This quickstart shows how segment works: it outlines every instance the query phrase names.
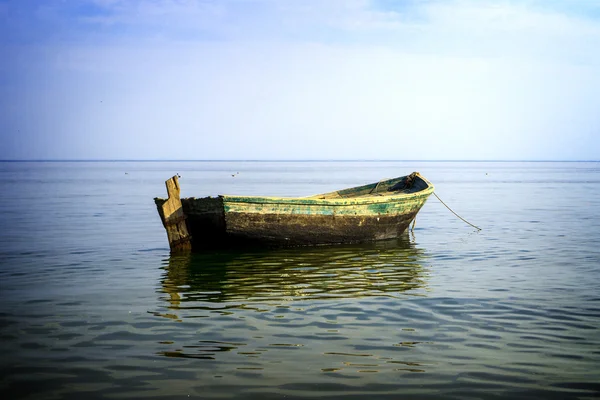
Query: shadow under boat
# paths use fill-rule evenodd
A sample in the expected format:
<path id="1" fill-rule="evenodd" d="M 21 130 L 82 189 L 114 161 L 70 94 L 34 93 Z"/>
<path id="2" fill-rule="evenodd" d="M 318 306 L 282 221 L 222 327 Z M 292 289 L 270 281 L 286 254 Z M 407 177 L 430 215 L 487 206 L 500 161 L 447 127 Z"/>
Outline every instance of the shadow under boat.
<path id="1" fill-rule="evenodd" d="M 413 245 L 407 234 L 393 240 L 361 244 L 230 252 L 196 253 L 181 255 L 172 255 L 164 269 L 160 291 L 167 296 L 162 296 L 170 313 L 190 308 L 201 309 L 205 303 L 227 303 L 226 308 L 247 307 L 251 304 L 270 303 L 309 300 L 324 300 L 357 298 L 371 296 L 385 296 L 392 297 L 410 295 L 422 296 L 426 294 L 427 271 L 422 264 L 425 258 L 424 251 Z M 179 319 L 179 315 L 166 313 L 162 316 Z"/>

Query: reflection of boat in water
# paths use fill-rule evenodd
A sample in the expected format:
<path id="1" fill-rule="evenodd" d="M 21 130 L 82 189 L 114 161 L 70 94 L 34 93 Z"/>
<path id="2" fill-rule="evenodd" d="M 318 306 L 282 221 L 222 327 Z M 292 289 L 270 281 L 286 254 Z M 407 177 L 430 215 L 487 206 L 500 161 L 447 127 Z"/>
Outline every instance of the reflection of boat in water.
<path id="1" fill-rule="evenodd" d="M 168 294 L 169 314 L 176 310 L 214 308 L 206 303 L 223 303 L 226 308 L 249 307 L 253 304 L 310 300 L 328 300 L 377 296 L 424 295 L 426 272 L 421 264 L 423 257 L 422 251 L 410 243 L 407 235 L 397 240 L 364 244 L 298 248 L 231 253 L 206 253 L 171 256 L 163 277 L 161 292 Z M 176 319 L 180 316 L 162 314 Z"/>

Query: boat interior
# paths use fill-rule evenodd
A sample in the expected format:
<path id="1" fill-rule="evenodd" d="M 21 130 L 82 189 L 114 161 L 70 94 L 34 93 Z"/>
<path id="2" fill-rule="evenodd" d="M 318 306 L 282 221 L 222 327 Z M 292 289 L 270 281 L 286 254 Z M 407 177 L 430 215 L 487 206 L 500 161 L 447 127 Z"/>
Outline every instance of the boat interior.
<path id="1" fill-rule="evenodd" d="M 315 195 L 307 198 L 320 199 L 330 199 L 353 198 L 376 196 L 390 196 L 402 193 L 406 194 L 415 193 L 425 189 L 429 186 L 427 182 L 421 178 L 417 171 L 407 176 L 384 180 L 366 185 Z"/>

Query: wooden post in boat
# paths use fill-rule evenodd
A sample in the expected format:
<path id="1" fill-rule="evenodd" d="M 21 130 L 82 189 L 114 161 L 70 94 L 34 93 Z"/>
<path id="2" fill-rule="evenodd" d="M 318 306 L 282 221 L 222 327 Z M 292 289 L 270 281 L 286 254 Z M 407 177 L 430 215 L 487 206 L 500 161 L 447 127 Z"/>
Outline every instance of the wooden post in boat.
<path id="1" fill-rule="evenodd" d="M 168 200 L 162 206 L 162 222 L 167 232 L 171 253 L 187 252 L 191 251 L 191 238 L 188 232 L 185 219 L 187 219 L 183 211 L 182 204 L 180 198 L 180 189 L 177 174 L 165 182 L 168 194 Z"/>

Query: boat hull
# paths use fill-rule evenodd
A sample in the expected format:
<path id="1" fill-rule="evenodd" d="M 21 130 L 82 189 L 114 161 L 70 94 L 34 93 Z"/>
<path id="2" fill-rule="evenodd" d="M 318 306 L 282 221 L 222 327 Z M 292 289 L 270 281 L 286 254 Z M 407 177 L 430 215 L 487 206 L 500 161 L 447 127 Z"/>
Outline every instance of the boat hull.
<path id="1" fill-rule="evenodd" d="M 264 215 L 237 213 L 232 213 L 227 216 L 229 234 L 236 237 L 240 241 L 251 241 L 258 238 L 266 244 L 288 246 L 295 246 L 342 243 L 353 243 L 397 238 L 407 228 L 416 215 L 415 213 L 400 215 L 387 215 L 379 217 L 367 216 L 335 216 L 319 215 L 315 216 L 299 215 L 284 215 L 270 214 Z"/>
<path id="2" fill-rule="evenodd" d="M 355 243 L 398 238 L 408 227 L 433 191 L 433 186 L 420 175 L 414 191 L 406 193 L 402 192 L 380 195 L 371 195 L 374 189 L 379 189 L 381 182 L 374 184 L 332 193 L 304 198 L 287 198 L 232 196 L 181 199 L 182 208 L 185 215 L 187 228 L 191 236 L 192 251 L 255 245 L 274 247 L 301 246 L 344 243 Z M 380 187 L 386 189 L 402 178 L 386 181 Z M 155 201 L 160 213 L 162 203 L 166 200 L 157 198 Z"/>

